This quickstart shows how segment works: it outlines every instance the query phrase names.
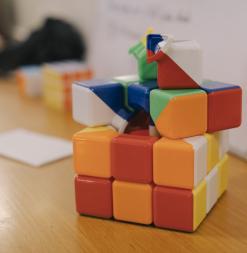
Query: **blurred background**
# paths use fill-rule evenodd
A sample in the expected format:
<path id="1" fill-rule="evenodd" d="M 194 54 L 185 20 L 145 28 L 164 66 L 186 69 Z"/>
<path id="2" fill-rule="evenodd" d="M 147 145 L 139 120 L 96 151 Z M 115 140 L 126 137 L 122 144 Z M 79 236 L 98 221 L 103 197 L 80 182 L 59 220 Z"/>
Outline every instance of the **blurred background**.
<path id="1" fill-rule="evenodd" d="M 141 5 L 138 0 L 128 0 L 124 1 L 118 0 L 73 0 L 69 1 L 63 0 L 44 0 L 39 2 L 30 0 L 0 0 L 0 13 L 1 20 L 0 24 L 1 32 L 7 39 L 12 38 L 19 40 L 25 39 L 32 30 L 40 26 L 46 17 L 58 17 L 66 20 L 75 25 L 84 36 L 89 46 L 89 60 L 94 64 L 96 75 L 117 75 L 132 70 L 135 64 L 131 62 L 127 52 L 128 48 L 142 36 L 147 27 L 152 27 L 158 32 L 165 32 L 174 34 L 177 38 L 184 39 L 192 38 L 198 40 L 204 51 L 204 68 L 205 76 L 232 82 L 243 82 L 247 77 L 245 69 L 247 63 L 245 45 L 246 36 L 243 29 L 247 19 L 246 15 L 247 5 L 246 1 L 239 0 L 237 6 L 235 1 L 213 0 L 204 1 L 188 0 L 157 0 L 151 1 L 143 0 Z M 107 64 L 102 64 L 107 60 Z M 235 66 L 234 72 L 232 66 Z"/>
<path id="2" fill-rule="evenodd" d="M 247 58 L 245 25 L 247 21 L 247 2 L 243 0 L 236 1 L 232 0 L 227 1 L 221 0 L 216 1 L 210 0 L 206 1 L 198 0 L 124 0 L 45 0 L 41 1 L 25 0 L 0 0 L 0 47 L 13 44 L 19 41 L 25 41 L 32 31 L 41 27 L 47 17 L 55 17 L 66 21 L 73 25 L 83 37 L 86 47 L 86 61 L 94 73 L 94 77 L 110 77 L 119 75 L 135 73 L 136 64 L 134 59 L 128 55 L 128 48 L 137 42 L 149 26 L 159 33 L 171 33 L 178 39 L 195 39 L 200 43 L 203 50 L 204 62 L 204 76 L 207 78 L 241 85 L 245 89 L 247 77 Z M 246 98 L 244 98 L 243 106 L 244 118 L 242 127 L 231 132 L 230 142 L 233 149 L 247 157 L 247 138 L 246 132 L 247 128 L 246 117 Z"/>
<path id="3" fill-rule="evenodd" d="M 247 3 L 243 0 L 239 0 L 237 6 L 234 0 L 227 1 L 221 0 L 216 1 L 210 0 L 206 1 L 188 0 L 143 0 L 141 4 L 139 0 L 73 0 L 69 1 L 63 0 L 44 0 L 39 2 L 30 0 L 1 0 L 1 18 L 5 19 L 1 22 L 1 26 L 6 26 L 5 33 L 16 38 L 21 39 L 25 38 L 31 31 L 40 25 L 47 16 L 53 16 L 63 18 L 73 24 L 84 34 L 90 50 L 89 58 L 95 66 L 95 70 L 98 75 L 117 75 L 132 70 L 135 64 L 131 65 L 130 58 L 127 53 L 128 48 L 142 36 L 147 27 L 151 26 L 158 32 L 165 32 L 174 34 L 177 38 L 184 39 L 197 39 L 203 48 L 205 61 L 204 68 L 205 76 L 218 79 L 225 80 L 229 82 L 242 82 L 247 79 L 247 74 L 245 70 L 247 62 L 245 46 L 246 42 L 246 36 L 243 29 L 247 19 L 246 15 L 247 7 Z M 9 15 L 10 22 L 6 21 Z M 107 56 L 107 64 L 103 64 L 106 60 Z M 10 9 L 12 4 L 13 10 Z M 234 64 L 234 72 L 232 68 Z"/>

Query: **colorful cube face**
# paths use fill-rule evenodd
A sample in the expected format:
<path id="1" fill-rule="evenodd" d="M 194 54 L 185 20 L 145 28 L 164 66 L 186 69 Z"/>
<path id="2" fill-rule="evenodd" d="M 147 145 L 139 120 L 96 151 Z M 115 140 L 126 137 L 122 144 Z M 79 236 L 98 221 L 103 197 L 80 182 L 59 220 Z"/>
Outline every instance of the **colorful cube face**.
<path id="1" fill-rule="evenodd" d="M 99 128 L 87 128 L 77 133 L 73 137 L 74 159 L 74 167 L 77 174 L 81 175 L 98 177 L 107 178 L 111 178 L 111 164 L 110 166 L 111 155 L 110 150 L 111 140 L 119 134 L 111 127 L 101 127 Z"/>
<path id="2" fill-rule="evenodd" d="M 241 87 L 224 83 L 212 81 L 204 81 L 202 87 L 206 91 L 208 95 L 208 115 L 207 132 L 215 132 L 221 130 L 228 129 L 240 126 L 241 122 L 242 108 L 242 91 Z"/>
<path id="3" fill-rule="evenodd" d="M 125 182 L 117 181 L 113 181 L 113 214 L 115 219 L 125 221 L 138 223 L 145 224 L 152 224 L 152 186 L 147 184 L 141 184 Z"/>
<path id="4" fill-rule="evenodd" d="M 76 176 L 75 179 L 76 206 L 77 212 L 81 214 L 100 217 L 105 218 L 111 218 L 113 214 L 112 201 L 112 181 L 108 179 L 104 179 L 91 177 L 80 176 Z"/>
<path id="5" fill-rule="evenodd" d="M 207 214 L 215 204 L 218 199 L 225 191 L 227 187 L 228 177 L 228 157 L 226 154 L 223 159 L 218 162 L 214 169 L 210 171 L 208 175 L 192 190 L 186 189 L 161 186 L 155 186 L 153 193 L 153 201 L 154 223 L 157 226 L 165 228 L 169 228 L 187 231 L 194 231 L 200 224 Z"/>
<path id="6" fill-rule="evenodd" d="M 201 90 L 197 89 L 177 90 L 160 90 L 156 89 L 151 91 L 150 98 L 150 113 L 153 120 L 157 129 L 161 135 L 173 139 L 183 138 L 187 137 L 204 134 L 206 132 L 207 122 L 207 96 L 205 92 Z"/>
<path id="7" fill-rule="evenodd" d="M 157 227 L 167 228 L 185 231 L 190 232 L 195 231 L 200 224 L 206 216 L 206 215 L 213 205 L 212 201 L 216 201 L 212 191 L 215 186 L 208 180 L 203 180 L 195 189 L 191 190 L 158 186 L 154 186 L 153 197 L 153 201 L 154 223 Z M 217 178 L 214 171 L 211 171 L 209 175 L 210 178 Z"/>
<path id="8" fill-rule="evenodd" d="M 192 189 L 196 187 L 202 180 L 206 176 L 207 172 L 207 142 L 205 137 L 201 136 L 197 136 L 180 140 L 173 140 L 162 138 L 154 144 L 153 167 L 153 175 L 155 184 L 165 186 L 176 187 L 181 188 Z"/>
<path id="9" fill-rule="evenodd" d="M 75 154 L 81 161 L 75 161 L 76 170 L 80 175 L 75 179 L 77 211 L 82 214 L 106 218 L 113 217 L 118 220 L 146 224 L 154 223 L 154 226 L 192 232 L 197 228 L 227 187 L 228 172 L 227 171 L 228 158 L 226 155 L 206 176 L 207 168 L 207 151 L 208 139 L 204 136 L 186 138 L 182 140 L 172 140 L 164 138 L 158 139 L 147 135 L 147 130 L 139 130 L 129 135 L 112 136 L 108 131 L 117 134 L 111 127 L 98 127 L 96 128 L 88 128 L 78 133 L 74 140 Z M 161 166 L 157 174 L 155 164 L 156 158 Z M 111 154 L 111 166 L 108 160 L 101 160 L 110 154 Z M 152 172 L 152 148 L 154 160 L 154 171 Z M 156 181 L 162 179 L 168 182 L 163 184 Z M 102 142 L 108 142 L 107 146 L 102 146 Z M 108 151 L 110 141 L 112 150 Z M 79 172 L 80 164 L 84 166 Z M 84 158 L 91 157 L 88 161 Z M 93 140 L 92 135 L 96 134 Z M 136 166 L 131 165 L 136 162 Z M 176 180 L 180 177 L 180 182 Z M 107 133 L 111 135 L 106 137 Z"/>
<path id="10" fill-rule="evenodd" d="M 109 81 L 92 80 L 73 84 L 73 116 L 76 121 L 87 126 L 112 125 L 121 133 L 125 132 L 126 128 L 136 111 L 143 110 L 151 116 L 150 126 L 153 131 L 150 131 L 151 135 L 159 135 L 173 139 L 184 138 L 203 134 L 206 132 L 214 132 L 219 130 L 232 128 L 241 124 L 241 88 L 237 86 L 224 84 L 217 82 L 204 82 L 201 89 L 191 89 L 165 90 L 157 89 L 157 82 L 154 80 L 130 84 L 126 80 L 128 88 L 126 88 L 120 83 Z M 50 92 L 54 95 L 51 103 L 55 103 L 55 101 L 65 100 L 66 104 L 70 104 L 69 100 L 55 97 L 59 94 Z"/>
<path id="11" fill-rule="evenodd" d="M 119 220 L 129 222 L 139 223 L 148 225 L 152 223 L 159 227 L 191 232 L 195 231 L 226 189 L 228 180 L 228 158 L 226 154 L 228 149 L 227 132 L 214 132 L 222 129 L 226 129 L 238 126 L 241 121 L 241 88 L 237 86 L 207 81 L 202 83 L 202 63 L 201 50 L 197 42 L 185 40 L 176 42 L 171 35 L 150 34 L 147 43 L 145 38 L 128 51 L 138 60 L 138 76 L 128 76 L 116 77 L 112 81 L 96 80 L 89 82 L 78 82 L 73 84 L 73 115 L 76 121 L 91 126 L 76 134 L 73 139 L 74 145 L 74 157 L 75 169 L 78 176 L 75 181 L 77 211 L 82 214 Z M 112 125 L 107 127 L 101 125 Z"/>
<path id="12" fill-rule="evenodd" d="M 157 34 L 151 34 L 147 36 L 147 61 L 150 63 L 157 62 L 158 66 L 158 70 L 157 77 L 159 88 L 164 89 L 175 89 L 194 88 L 198 88 L 202 80 L 202 52 L 199 45 L 196 41 L 185 40 L 181 41 L 177 41 L 173 40 L 170 36 L 164 36 Z"/>
<path id="13" fill-rule="evenodd" d="M 114 178 L 118 180 L 131 182 L 142 183 L 151 183 L 153 179 L 153 145 L 159 138 L 149 136 L 137 135 L 133 135 L 123 134 L 125 135 L 120 135 L 112 139 L 111 146 L 111 160 L 112 174 Z"/>
<path id="14" fill-rule="evenodd" d="M 150 80 L 158 78 L 157 77 L 157 66 L 156 62 L 155 62 L 148 64 L 146 58 L 146 49 L 145 45 L 141 42 L 138 43 L 129 49 L 129 53 L 133 55 L 136 58 L 138 67 L 138 74 L 140 81 Z"/>

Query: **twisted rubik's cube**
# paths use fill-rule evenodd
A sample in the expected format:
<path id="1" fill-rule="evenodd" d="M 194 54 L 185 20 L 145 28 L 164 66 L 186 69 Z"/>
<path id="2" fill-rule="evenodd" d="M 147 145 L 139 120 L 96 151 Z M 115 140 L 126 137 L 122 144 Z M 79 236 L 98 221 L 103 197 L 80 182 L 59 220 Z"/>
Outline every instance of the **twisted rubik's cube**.
<path id="1" fill-rule="evenodd" d="M 201 81 L 202 60 L 201 49 L 196 41 L 176 41 L 170 36 L 163 36 L 156 34 L 149 34 L 147 38 L 147 53 L 145 43 L 140 42 L 129 50 L 138 60 L 138 76 L 124 76 L 115 78 L 111 80 L 96 80 L 84 82 L 74 82 L 73 87 L 73 116 L 76 121 L 89 126 L 73 136 L 74 150 L 74 164 L 77 175 L 75 179 L 76 205 L 78 213 L 86 215 L 94 216 L 144 224 L 153 224 L 158 227 L 189 231 L 194 231 L 199 225 L 226 189 L 228 177 L 227 166 L 228 161 L 227 150 L 227 132 L 222 130 L 240 126 L 241 120 L 241 87 L 213 81 Z"/>

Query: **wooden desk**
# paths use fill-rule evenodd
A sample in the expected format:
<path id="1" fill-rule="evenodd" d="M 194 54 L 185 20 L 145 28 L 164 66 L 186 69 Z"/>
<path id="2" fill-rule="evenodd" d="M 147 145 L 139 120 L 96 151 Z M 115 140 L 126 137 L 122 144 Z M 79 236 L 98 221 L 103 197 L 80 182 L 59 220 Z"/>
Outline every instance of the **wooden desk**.
<path id="1" fill-rule="evenodd" d="M 230 165 L 230 177 L 229 190 L 220 200 L 196 232 L 191 234 L 159 229 L 151 227 L 86 217 L 78 216 L 75 210 L 73 180 L 72 159 L 67 159 L 39 168 L 32 168 L 16 162 L 0 158 L 0 253 L 11 253 L 20 252 L 27 253 L 32 252 L 37 253 L 42 252 L 46 253 L 79 252 L 247 252 L 247 163 L 231 156 Z M 0 84 L 0 131 L 21 127 L 36 131 L 63 137 L 70 139 L 73 133 L 81 128 L 69 118 L 58 112 L 51 111 L 43 106 L 41 101 L 19 97 L 15 86 L 5 82 Z"/>

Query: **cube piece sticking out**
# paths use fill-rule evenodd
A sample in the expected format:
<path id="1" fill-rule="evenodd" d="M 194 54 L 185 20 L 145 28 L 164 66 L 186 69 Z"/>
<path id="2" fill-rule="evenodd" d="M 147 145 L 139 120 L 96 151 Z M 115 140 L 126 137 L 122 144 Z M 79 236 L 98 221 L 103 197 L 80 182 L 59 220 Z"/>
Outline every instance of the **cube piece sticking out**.
<path id="1" fill-rule="evenodd" d="M 139 42 L 133 46 L 129 49 L 129 54 L 133 55 L 136 58 L 138 66 L 138 70 L 139 80 L 142 81 L 156 79 L 157 77 L 157 66 L 156 62 L 154 62 L 150 64 L 147 63 L 146 54 L 146 49 L 143 43 L 141 42 Z"/>
<path id="2" fill-rule="evenodd" d="M 167 35 L 163 36 L 159 34 L 151 34 L 147 36 L 147 62 L 152 63 L 157 62 L 158 68 L 157 77 L 159 88 L 164 89 L 174 89 L 195 88 L 199 88 L 202 80 L 202 51 L 199 45 L 196 41 L 190 40 L 174 40 L 171 36 Z"/>

